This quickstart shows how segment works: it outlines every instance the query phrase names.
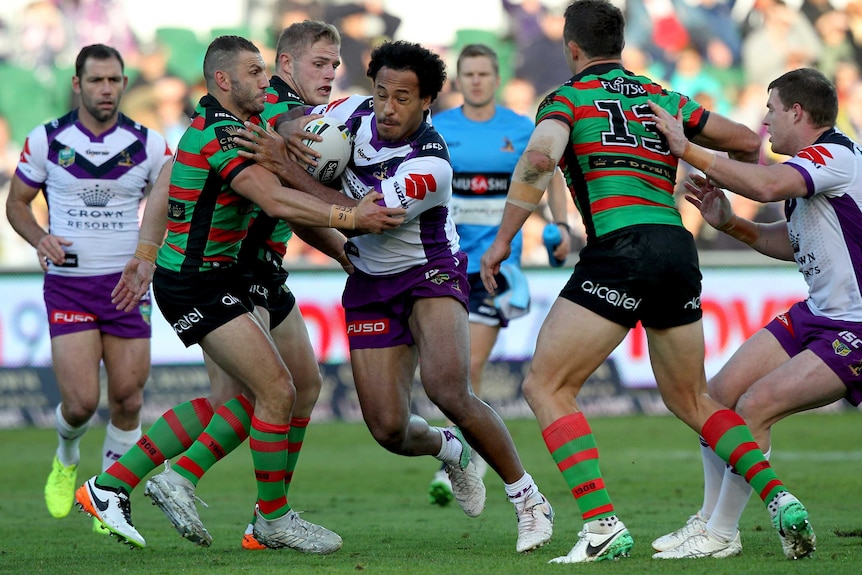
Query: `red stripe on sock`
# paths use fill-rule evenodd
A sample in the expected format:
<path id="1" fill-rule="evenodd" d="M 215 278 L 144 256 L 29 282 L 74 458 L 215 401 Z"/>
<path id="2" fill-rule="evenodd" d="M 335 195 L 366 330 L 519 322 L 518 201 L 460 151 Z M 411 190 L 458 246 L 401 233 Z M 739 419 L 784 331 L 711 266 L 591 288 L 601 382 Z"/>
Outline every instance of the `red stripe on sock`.
<path id="1" fill-rule="evenodd" d="M 132 473 L 127 467 L 116 461 L 107 471 L 108 474 L 117 479 L 129 485 L 130 487 L 135 488 L 140 483 L 141 478 Z"/>
<path id="2" fill-rule="evenodd" d="M 285 475 L 284 481 L 287 485 L 288 484 L 292 482 L 293 475 L 293 472 L 287 472 Z"/>
<path id="3" fill-rule="evenodd" d="M 188 449 L 192 444 L 194 440 L 188 434 L 174 411 L 170 410 L 163 415 L 163 418 L 170 428 L 173 433 L 178 439 L 184 449 Z"/>
<path id="4" fill-rule="evenodd" d="M 181 468 L 196 476 L 199 479 L 204 475 L 205 471 L 196 463 L 184 455 L 177 461 L 176 466 Z"/>
<path id="5" fill-rule="evenodd" d="M 783 486 L 782 482 L 776 478 L 769 482 L 763 490 L 759 494 L 762 501 L 766 502 L 766 499 L 771 491 L 776 487 Z"/>
<path id="6" fill-rule="evenodd" d="M 288 445 L 288 452 L 290 453 L 294 453 L 300 451 L 304 442 L 300 441 L 298 442 L 289 442 Z"/>
<path id="7" fill-rule="evenodd" d="M 266 452 L 271 453 L 271 452 L 286 451 L 289 444 L 286 438 L 279 441 L 266 441 L 254 438 L 249 439 L 250 448 L 254 451 Z"/>
<path id="8" fill-rule="evenodd" d="M 728 462 L 736 469 L 737 467 L 737 463 L 740 459 L 753 450 L 759 449 L 758 443 L 752 442 L 745 442 L 736 447 L 730 455 Z"/>
<path id="9" fill-rule="evenodd" d="M 558 465 L 559 471 L 565 471 L 574 466 L 585 461 L 593 459 L 598 459 L 598 452 L 597 448 L 592 448 L 575 453 L 561 461 Z"/>
<path id="10" fill-rule="evenodd" d="M 214 411 L 211 404 L 207 398 L 197 398 L 191 401 L 194 411 L 203 427 L 207 426 L 212 418 Z"/>
<path id="11" fill-rule="evenodd" d="M 555 421 L 542 431 L 542 435 L 549 450 L 552 453 L 566 443 L 574 439 L 590 434 L 591 430 L 582 412 L 577 412 L 566 416 Z"/>
<path id="12" fill-rule="evenodd" d="M 157 445 L 150 440 L 149 436 L 145 435 L 140 438 L 136 444 L 136 447 L 142 451 L 154 463 L 154 467 L 160 465 L 167 459 Z"/>
<path id="13" fill-rule="evenodd" d="M 754 464 L 745 474 L 745 478 L 748 483 L 750 483 L 754 476 L 758 474 L 762 470 L 768 469 L 771 467 L 768 461 L 764 461 Z"/>
<path id="14" fill-rule="evenodd" d="M 310 417 L 298 418 L 295 417 L 290 420 L 290 426 L 292 427 L 303 428 L 307 427 L 310 421 Z"/>
<path id="15" fill-rule="evenodd" d="M 285 470 L 280 470 L 264 471 L 255 469 L 255 476 L 257 481 L 263 483 L 271 483 L 284 482 L 285 478 Z"/>
<path id="16" fill-rule="evenodd" d="M 701 431 L 701 435 L 714 450 L 718 442 L 725 433 L 731 429 L 738 426 L 744 426 L 745 424 L 742 418 L 732 410 L 728 409 L 722 409 L 715 412 L 705 423 Z"/>
<path id="17" fill-rule="evenodd" d="M 238 418 L 233 412 L 228 409 L 222 407 L 217 411 L 231 427 L 239 439 L 243 441 L 248 437 L 249 431 L 243 421 Z M 246 414 L 251 417 L 254 409 L 250 402 L 242 395 L 235 397 L 240 403 Z"/>
<path id="18" fill-rule="evenodd" d="M 594 517 L 604 514 L 614 514 L 614 508 L 612 504 L 608 504 L 591 510 L 586 513 L 582 514 L 582 519 L 585 521 L 589 520 Z"/>
<path id="19" fill-rule="evenodd" d="M 269 501 L 259 500 L 258 502 L 260 513 L 265 514 L 271 513 L 287 505 L 287 499 L 285 495 L 275 500 Z"/>
<path id="20" fill-rule="evenodd" d="M 580 497 L 588 495 L 594 492 L 605 488 L 604 479 L 600 477 L 588 481 L 572 488 L 572 493 L 576 499 Z"/>
<path id="21" fill-rule="evenodd" d="M 290 424 L 273 424 L 262 421 L 255 416 L 252 416 L 251 425 L 252 428 L 261 432 L 278 434 L 281 433 L 286 434 L 289 432 Z"/>

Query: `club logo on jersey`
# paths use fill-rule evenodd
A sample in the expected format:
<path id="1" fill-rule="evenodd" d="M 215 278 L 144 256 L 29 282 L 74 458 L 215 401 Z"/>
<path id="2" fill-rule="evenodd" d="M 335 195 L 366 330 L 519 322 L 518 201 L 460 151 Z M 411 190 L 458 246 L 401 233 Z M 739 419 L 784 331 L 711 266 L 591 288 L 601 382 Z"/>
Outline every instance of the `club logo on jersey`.
<path id="1" fill-rule="evenodd" d="M 70 166 L 74 164 L 75 158 L 75 151 L 69 147 L 65 147 L 58 152 L 58 165 L 65 168 Z"/>
<path id="2" fill-rule="evenodd" d="M 117 163 L 117 165 L 124 167 L 132 167 L 136 164 L 131 158 L 129 154 L 126 150 L 122 150 L 119 155 L 120 157 Z"/>
<path id="3" fill-rule="evenodd" d="M 233 139 L 237 134 L 241 127 L 237 125 L 222 125 L 214 127 L 214 132 L 218 140 L 221 150 L 225 152 L 229 151 L 238 147 L 238 146 Z"/>
<path id="4" fill-rule="evenodd" d="M 832 155 L 826 147 L 821 145 L 814 145 L 803 149 L 798 154 L 799 157 L 807 159 L 818 165 L 826 165 L 826 158 L 833 159 Z"/>
<path id="5" fill-rule="evenodd" d="M 501 151 L 506 152 L 513 152 L 515 151 L 514 146 L 512 142 L 508 137 L 504 137 L 503 147 L 502 145 Z"/>
<path id="6" fill-rule="evenodd" d="M 854 377 L 859 377 L 862 372 L 862 361 L 858 361 L 849 365 L 848 366 L 850 370 Z"/>
<path id="7" fill-rule="evenodd" d="M 95 186 L 86 190 L 78 195 L 87 207 L 106 207 L 110 200 L 115 196 L 108 190 L 102 189 L 98 183 Z"/>
<path id="8" fill-rule="evenodd" d="M 178 202 L 174 200 L 169 200 L 168 213 L 168 217 L 171 219 L 181 220 L 185 218 L 185 204 Z"/>
<path id="9" fill-rule="evenodd" d="M 412 198 L 422 201 L 428 192 L 432 193 L 437 191 L 437 183 L 432 174 L 409 174 L 405 180 L 406 192 L 406 196 Z"/>
<path id="10" fill-rule="evenodd" d="M 388 176 L 388 171 L 387 167 L 386 162 L 382 162 L 374 171 L 372 175 L 377 179 L 381 181 L 385 180 Z"/>

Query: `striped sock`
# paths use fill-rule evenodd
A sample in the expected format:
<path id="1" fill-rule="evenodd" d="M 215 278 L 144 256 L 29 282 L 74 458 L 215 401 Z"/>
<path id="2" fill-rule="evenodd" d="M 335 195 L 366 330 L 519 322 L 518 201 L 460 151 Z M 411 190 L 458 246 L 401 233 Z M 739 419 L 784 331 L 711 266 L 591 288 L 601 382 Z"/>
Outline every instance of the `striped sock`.
<path id="1" fill-rule="evenodd" d="M 228 401 L 217 410 L 209 424 L 193 444 L 177 462 L 173 467 L 176 472 L 196 485 L 205 472 L 241 444 L 248 436 L 254 407 L 242 394 Z"/>
<path id="2" fill-rule="evenodd" d="M 285 488 L 285 478 L 287 459 L 289 425 L 271 424 L 264 422 L 253 416 L 251 421 L 250 446 L 257 484 L 259 511 L 264 518 L 269 519 L 280 517 L 290 510 L 287 500 Z"/>
<path id="3" fill-rule="evenodd" d="M 764 503 L 768 503 L 775 495 L 786 490 L 755 441 L 751 432 L 741 417 L 735 412 L 729 409 L 722 409 L 715 412 L 704 424 L 701 434 L 717 455 L 727 462 L 748 482 Z"/>
<path id="4" fill-rule="evenodd" d="M 290 422 L 290 429 L 288 435 L 288 447 L 287 462 L 285 478 L 285 494 L 289 492 L 290 486 L 293 478 L 293 474 L 296 467 L 310 418 L 299 418 L 293 417 Z"/>
<path id="5" fill-rule="evenodd" d="M 603 481 L 599 467 L 599 457 L 594 436 L 585 417 L 580 411 L 563 417 L 549 425 L 542 433 L 543 437 L 548 448 L 576 500 L 585 522 L 608 517 L 614 515 L 614 509 Z"/>
<path id="6" fill-rule="evenodd" d="M 213 415 L 213 409 L 207 398 L 198 398 L 178 405 L 164 413 L 150 428 L 146 434 L 116 462 L 98 476 L 95 483 L 104 487 L 122 488 L 129 494 L 148 473 L 169 459 L 185 451 L 210 421 Z"/>

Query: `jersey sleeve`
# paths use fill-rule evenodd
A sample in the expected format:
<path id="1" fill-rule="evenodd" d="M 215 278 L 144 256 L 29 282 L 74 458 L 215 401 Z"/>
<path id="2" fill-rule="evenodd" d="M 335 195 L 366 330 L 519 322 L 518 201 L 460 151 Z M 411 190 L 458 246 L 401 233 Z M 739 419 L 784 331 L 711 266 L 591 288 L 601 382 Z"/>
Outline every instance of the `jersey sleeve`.
<path id="1" fill-rule="evenodd" d="M 154 183 L 164 164 L 171 159 L 172 153 L 164 137 L 159 133 L 150 129 L 147 134 L 147 157 L 150 165 L 147 176 L 150 184 Z"/>
<path id="2" fill-rule="evenodd" d="M 370 99 L 368 96 L 353 95 L 348 97 L 333 101 L 327 104 L 315 106 L 307 111 L 307 114 L 320 114 L 337 119 L 345 124 L 352 114 L 365 102 Z"/>
<path id="3" fill-rule="evenodd" d="M 26 138 L 16 171 L 16 175 L 25 183 L 34 188 L 40 188 L 48 178 L 47 165 L 48 147 L 46 129 L 40 125 L 32 130 Z"/>
<path id="4" fill-rule="evenodd" d="M 856 164 L 853 152 L 844 146 L 835 144 L 814 144 L 803 149 L 785 163 L 794 168 L 801 174 L 805 182 L 807 190 L 807 198 L 817 194 L 824 194 L 830 196 L 839 196 L 845 193 L 847 189 L 847 182 L 854 181 Z"/>

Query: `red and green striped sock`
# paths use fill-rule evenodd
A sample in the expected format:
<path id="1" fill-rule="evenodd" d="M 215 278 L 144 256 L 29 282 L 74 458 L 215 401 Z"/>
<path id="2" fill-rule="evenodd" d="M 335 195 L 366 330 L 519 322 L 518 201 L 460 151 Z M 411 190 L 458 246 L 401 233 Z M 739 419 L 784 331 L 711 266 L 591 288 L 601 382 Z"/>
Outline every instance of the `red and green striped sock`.
<path id="1" fill-rule="evenodd" d="M 251 421 L 250 442 L 251 453 L 257 482 L 259 511 L 264 518 L 271 519 L 284 515 L 290 508 L 287 501 L 284 478 L 286 473 L 289 425 L 266 423 L 253 416 Z"/>
<path id="2" fill-rule="evenodd" d="M 241 444 L 248 436 L 254 407 L 242 394 L 228 401 L 217 410 L 209 424 L 198 437 L 194 443 L 177 462 L 173 467 L 175 471 L 196 485 L 207 470 Z"/>
<path id="3" fill-rule="evenodd" d="M 293 417 L 290 422 L 290 429 L 288 435 L 288 446 L 287 463 L 285 477 L 285 494 L 289 492 L 290 487 L 303 443 L 307 428 L 310 418 L 299 418 Z"/>
<path id="4" fill-rule="evenodd" d="M 603 481 L 599 467 L 598 452 L 594 436 L 585 417 L 580 411 L 563 417 L 549 425 L 542 433 L 545 443 L 569 487 L 580 509 L 584 521 L 590 521 L 614 515 L 614 509 Z"/>
<path id="5" fill-rule="evenodd" d="M 163 463 L 188 449 L 213 417 L 213 409 L 207 398 L 198 398 L 178 405 L 164 413 L 150 428 L 146 434 L 116 462 L 97 477 L 96 484 L 105 487 L 122 488 L 129 494 L 148 473 Z"/>
<path id="6" fill-rule="evenodd" d="M 762 452 L 744 421 L 737 413 L 729 409 L 722 409 L 715 412 L 704 424 L 701 435 L 712 448 L 718 456 L 731 465 L 748 482 L 764 503 L 768 503 L 777 494 L 786 490 Z"/>

